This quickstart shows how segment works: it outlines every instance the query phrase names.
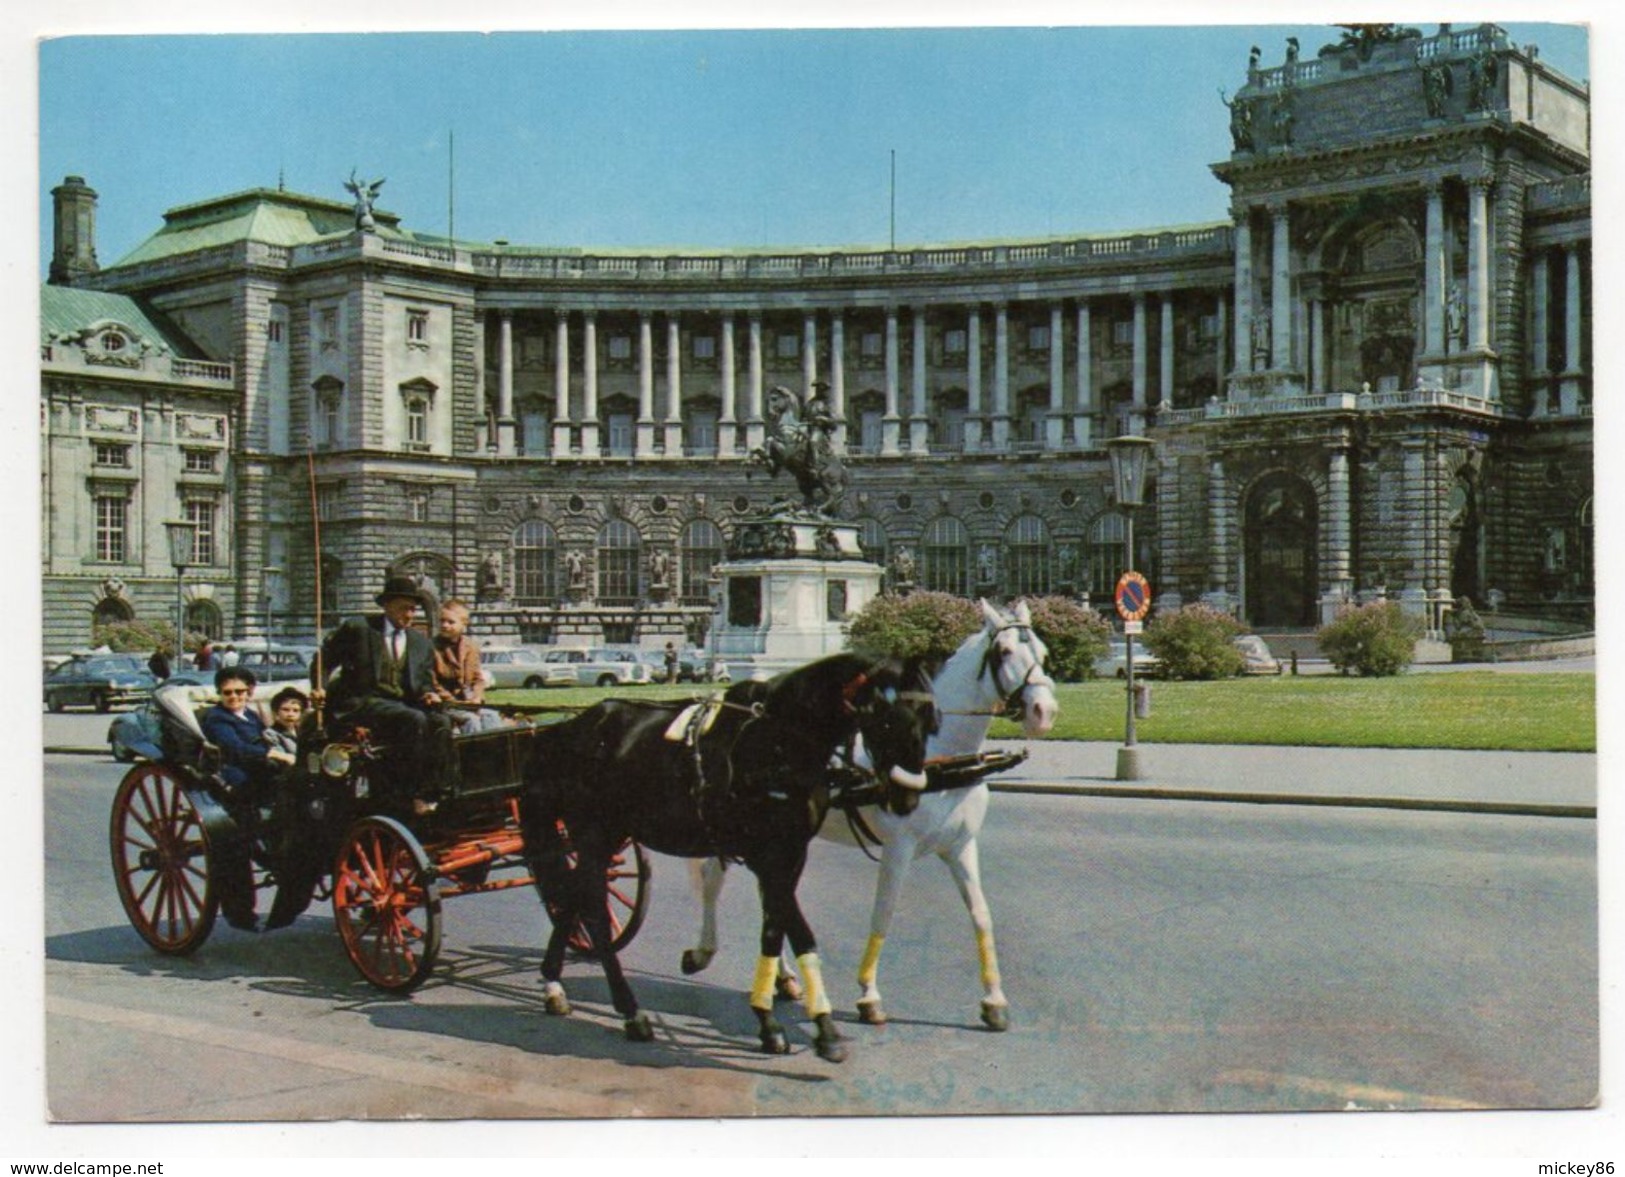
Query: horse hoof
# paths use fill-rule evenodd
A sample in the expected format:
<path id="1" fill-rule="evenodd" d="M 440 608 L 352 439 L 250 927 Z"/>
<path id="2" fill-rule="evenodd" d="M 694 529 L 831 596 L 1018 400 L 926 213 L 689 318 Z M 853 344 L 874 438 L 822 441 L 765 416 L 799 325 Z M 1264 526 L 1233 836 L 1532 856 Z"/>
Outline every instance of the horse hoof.
<path id="1" fill-rule="evenodd" d="M 629 1041 L 638 1042 L 649 1042 L 654 1040 L 654 1029 L 647 1015 L 640 1013 L 632 1018 L 626 1020 L 624 1028 L 626 1037 Z"/>
<path id="2" fill-rule="evenodd" d="M 558 1016 L 568 1016 L 571 1012 L 571 1007 L 567 998 L 562 994 L 548 994 L 544 1000 L 544 1008 L 549 1015 Z"/>
<path id="3" fill-rule="evenodd" d="M 874 1026 L 883 1026 L 887 1024 L 888 1019 L 881 1005 L 877 1000 L 870 1002 L 858 1002 L 859 1021 L 863 1024 Z"/>
<path id="4" fill-rule="evenodd" d="M 795 976 L 779 976 L 775 983 L 775 1000 L 796 1001 L 801 1000 L 804 994 L 803 988 Z"/>
<path id="5" fill-rule="evenodd" d="M 774 1055 L 785 1055 L 790 1053 L 790 1047 L 786 1035 L 781 1031 L 764 1032 L 761 1037 L 761 1048 L 763 1053 Z"/>
<path id="6" fill-rule="evenodd" d="M 981 1010 L 981 1020 L 990 1030 L 1002 1032 L 1007 1030 L 1009 1026 L 1008 1006 L 983 1003 Z"/>
<path id="7" fill-rule="evenodd" d="M 814 1043 L 819 1057 L 828 1062 L 838 1064 L 843 1063 L 848 1058 L 848 1047 L 844 1040 L 839 1038 L 827 1039 L 820 1038 Z"/>
<path id="8" fill-rule="evenodd" d="M 704 970 L 710 962 L 711 954 L 692 949 L 683 951 L 681 962 L 681 970 L 687 976 Z"/>

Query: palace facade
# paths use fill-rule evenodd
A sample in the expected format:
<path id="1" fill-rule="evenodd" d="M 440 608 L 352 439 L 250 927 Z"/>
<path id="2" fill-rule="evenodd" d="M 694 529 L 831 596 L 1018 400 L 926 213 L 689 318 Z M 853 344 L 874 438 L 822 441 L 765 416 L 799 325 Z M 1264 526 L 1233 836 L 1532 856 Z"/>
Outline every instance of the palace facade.
<path id="1" fill-rule="evenodd" d="M 1491 25 L 1431 33 L 1375 26 L 1314 57 L 1265 68 L 1255 58 L 1227 107 L 1235 151 L 1212 169 L 1231 190 L 1230 215 L 1213 223 L 1132 233 L 877 251 L 653 253 L 473 243 L 413 232 L 391 213 L 279 190 L 253 190 L 170 210 L 157 233 L 116 265 L 99 266 L 94 246 L 95 193 L 77 176 L 55 189 L 57 232 L 41 340 L 46 649 L 84 644 L 99 618 L 174 615 L 178 595 L 161 521 L 198 522 L 198 551 L 179 588 L 194 625 L 225 635 L 314 633 L 319 593 L 325 620 L 366 608 L 388 572 L 408 572 L 437 594 L 477 599 L 477 628 L 537 642 L 700 638 L 713 609 L 714 575 L 738 519 L 786 493 L 751 464 L 771 387 L 823 388 L 852 480 L 845 511 L 876 563 L 910 562 L 918 586 L 999 597 L 1065 592 L 1105 604 L 1123 563 L 1124 517 L 1112 502 L 1105 440 L 1136 432 L 1156 441 L 1148 503 L 1135 516 L 1136 559 L 1164 607 L 1206 599 L 1267 631 L 1314 626 L 1345 602 L 1391 596 L 1438 628 L 1452 599 L 1513 616 L 1588 624 L 1593 616 L 1589 95 Z"/>

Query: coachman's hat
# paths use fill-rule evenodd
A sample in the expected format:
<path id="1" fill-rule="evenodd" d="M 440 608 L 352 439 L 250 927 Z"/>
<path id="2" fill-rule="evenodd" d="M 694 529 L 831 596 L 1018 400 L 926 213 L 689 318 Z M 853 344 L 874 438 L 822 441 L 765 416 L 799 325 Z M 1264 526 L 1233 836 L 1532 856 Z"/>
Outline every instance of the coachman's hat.
<path id="1" fill-rule="evenodd" d="M 412 578 L 404 576 L 392 576 L 387 579 L 382 591 L 375 597 L 376 604 L 382 605 L 389 598 L 402 597 L 409 598 L 423 608 L 424 604 L 423 595 L 417 583 Z"/>

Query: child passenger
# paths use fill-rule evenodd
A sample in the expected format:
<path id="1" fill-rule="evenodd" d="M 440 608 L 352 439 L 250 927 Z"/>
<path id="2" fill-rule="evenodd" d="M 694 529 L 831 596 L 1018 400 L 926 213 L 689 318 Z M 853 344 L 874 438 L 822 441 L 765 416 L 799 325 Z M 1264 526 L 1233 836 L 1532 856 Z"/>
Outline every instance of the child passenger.
<path id="1" fill-rule="evenodd" d="M 263 738 L 270 747 L 296 756 L 298 749 L 298 730 L 305 711 L 305 698 L 297 688 L 287 687 L 277 693 L 272 700 L 272 725 L 265 730 Z"/>

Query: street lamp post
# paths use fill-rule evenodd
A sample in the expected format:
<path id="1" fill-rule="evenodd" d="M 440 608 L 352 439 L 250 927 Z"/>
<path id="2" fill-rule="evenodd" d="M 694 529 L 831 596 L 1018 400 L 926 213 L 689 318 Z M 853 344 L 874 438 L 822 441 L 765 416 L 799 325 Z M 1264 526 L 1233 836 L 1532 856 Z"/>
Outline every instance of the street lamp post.
<path id="1" fill-rule="evenodd" d="M 166 520 L 163 525 L 166 529 L 170 559 L 176 573 L 176 631 L 174 655 L 174 665 L 178 670 L 184 657 L 185 607 L 183 582 L 185 569 L 192 564 L 197 525 L 193 521 L 179 520 Z"/>
<path id="2" fill-rule="evenodd" d="M 1141 436 L 1126 435 L 1110 439 L 1106 442 L 1112 470 L 1115 498 L 1125 517 L 1125 572 L 1134 571 L 1134 511 L 1143 504 L 1146 475 L 1154 442 Z M 1134 635 L 1125 623 L 1125 666 L 1126 706 L 1124 746 L 1118 752 L 1116 777 L 1120 780 L 1140 780 L 1140 769 L 1135 727 L 1135 688 Z"/>
<path id="3" fill-rule="evenodd" d="M 273 643 L 273 613 L 274 603 L 284 570 L 278 566 L 266 566 L 261 569 L 265 632 L 266 666 L 270 666 L 270 653 Z"/>

